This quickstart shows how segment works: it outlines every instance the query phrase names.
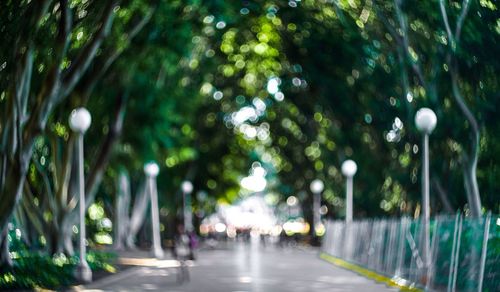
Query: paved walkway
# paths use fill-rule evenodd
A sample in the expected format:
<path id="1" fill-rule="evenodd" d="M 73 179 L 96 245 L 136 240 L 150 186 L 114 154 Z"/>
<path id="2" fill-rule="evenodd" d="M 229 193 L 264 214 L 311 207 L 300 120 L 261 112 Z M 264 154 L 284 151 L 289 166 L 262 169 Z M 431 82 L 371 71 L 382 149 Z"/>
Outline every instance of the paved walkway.
<path id="1" fill-rule="evenodd" d="M 354 273 L 332 265 L 318 258 L 317 251 L 303 248 L 280 248 L 272 246 L 264 247 L 256 242 L 251 244 L 237 243 L 219 249 L 202 251 L 198 254 L 198 258 L 189 269 L 191 281 L 183 284 L 177 283 L 176 276 L 179 270 L 175 261 L 169 260 L 158 261 L 150 260 L 143 260 L 142 266 L 131 268 L 119 274 L 103 279 L 85 287 L 83 291 L 178 291 L 209 292 L 272 291 L 366 291 L 398 291 L 362 277 Z"/>

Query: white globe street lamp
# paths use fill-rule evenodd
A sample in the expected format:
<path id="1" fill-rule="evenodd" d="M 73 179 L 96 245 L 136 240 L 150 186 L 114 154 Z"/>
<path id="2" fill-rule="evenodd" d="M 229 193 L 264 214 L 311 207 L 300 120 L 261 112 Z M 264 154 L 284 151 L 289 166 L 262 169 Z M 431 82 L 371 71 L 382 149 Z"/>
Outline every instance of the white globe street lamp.
<path id="1" fill-rule="evenodd" d="M 314 193 L 321 193 L 324 189 L 324 183 L 320 180 L 318 179 L 316 179 L 312 181 L 310 185 L 310 190 Z"/>
<path id="2" fill-rule="evenodd" d="M 183 192 L 186 193 L 190 194 L 193 190 L 193 186 L 191 182 L 189 181 L 183 181 L 181 187 Z"/>
<path id="3" fill-rule="evenodd" d="M 432 133 L 432 132 L 436 126 L 437 122 L 437 117 L 435 113 L 431 109 L 427 108 L 420 108 L 422 109 L 418 110 L 415 116 L 415 123 L 418 130 L 423 133 L 428 135 Z"/>
<path id="4" fill-rule="evenodd" d="M 319 225 L 321 224 L 321 216 L 320 212 L 321 198 L 321 193 L 324 189 L 324 184 L 321 180 L 317 179 L 316 179 L 312 181 L 310 185 L 310 189 L 313 194 L 313 227 L 314 235 L 317 236 L 318 232 Z"/>
<path id="5" fill-rule="evenodd" d="M 85 224 L 85 211 L 86 207 L 85 198 L 84 173 L 84 154 L 83 152 L 84 142 L 83 138 L 84 134 L 91 124 L 91 116 L 87 109 L 82 107 L 73 110 L 70 115 L 69 120 L 69 126 L 78 136 L 78 141 L 77 145 L 78 151 L 78 177 L 79 203 L 80 235 L 80 261 L 75 271 L 77 279 L 85 283 L 88 283 L 92 281 L 92 272 L 86 260 L 86 252 L 85 239 L 86 235 Z"/>
<path id="6" fill-rule="evenodd" d="M 146 176 L 147 182 L 147 188 L 150 195 L 151 207 L 152 224 L 153 242 L 153 253 L 156 258 L 163 258 L 164 254 L 163 250 L 161 246 L 161 237 L 159 220 L 158 199 L 156 183 L 156 178 L 159 173 L 159 166 L 154 162 L 149 162 L 144 165 L 144 172 Z"/>
<path id="7" fill-rule="evenodd" d="M 356 163 L 352 160 L 345 160 L 342 165 L 341 170 L 346 179 L 346 222 L 348 223 L 352 222 L 353 218 L 353 178 L 357 171 L 357 167 Z"/>
<path id="8" fill-rule="evenodd" d="M 191 205 L 191 194 L 193 190 L 193 184 L 189 181 L 183 181 L 181 187 L 183 195 L 183 217 L 185 228 L 186 231 L 189 232 L 193 231 L 194 227 L 193 226 L 193 221 Z"/>
<path id="9" fill-rule="evenodd" d="M 156 178 L 159 173 L 159 166 L 154 162 L 150 162 L 146 164 L 145 163 L 144 170 L 145 174 L 147 177 L 151 177 Z"/>
<path id="10" fill-rule="evenodd" d="M 71 113 L 69 119 L 69 125 L 70 127 L 74 132 L 84 134 L 90 126 L 91 124 L 91 116 L 89 112 L 86 108 L 80 107 L 81 108 L 74 109 Z"/>
<path id="11" fill-rule="evenodd" d="M 415 114 L 415 123 L 417 128 L 423 135 L 423 154 L 422 177 L 422 202 L 423 224 L 424 237 L 422 250 L 422 254 L 425 268 L 428 268 L 430 264 L 430 231 L 429 227 L 430 223 L 430 197 L 429 174 L 429 136 L 436 126 L 437 122 L 436 114 L 430 108 L 422 108 Z"/>

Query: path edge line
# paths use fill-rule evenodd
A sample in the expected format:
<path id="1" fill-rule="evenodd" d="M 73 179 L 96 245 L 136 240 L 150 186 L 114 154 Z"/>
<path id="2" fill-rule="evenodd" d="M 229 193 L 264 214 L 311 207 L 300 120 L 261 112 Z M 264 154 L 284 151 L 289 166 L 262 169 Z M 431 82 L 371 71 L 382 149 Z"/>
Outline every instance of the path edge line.
<path id="1" fill-rule="evenodd" d="M 320 252 L 319 257 L 324 260 L 332 264 L 348 270 L 352 271 L 365 277 L 387 285 L 393 287 L 397 288 L 401 291 L 410 292 L 420 292 L 424 290 L 422 290 L 410 285 L 406 285 L 393 279 L 377 273 L 373 271 L 362 267 L 358 265 L 354 264 L 333 256 L 329 254 L 324 252 Z"/>
<path id="2" fill-rule="evenodd" d="M 93 290 L 103 286 L 110 285 L 115 283 L 145 268 L 141 266 L 131 267 L 123 271 L 119 271 L 116 273 L 102 278 L 93 282 L 70 287 L 71 291 L 85 291 L 89 289 Z"/>

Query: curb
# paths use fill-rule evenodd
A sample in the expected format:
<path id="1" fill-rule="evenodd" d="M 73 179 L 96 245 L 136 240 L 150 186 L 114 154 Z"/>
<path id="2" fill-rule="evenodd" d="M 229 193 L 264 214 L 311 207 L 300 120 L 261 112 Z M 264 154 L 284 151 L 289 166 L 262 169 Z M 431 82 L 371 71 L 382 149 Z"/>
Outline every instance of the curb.
<path id="1" fill-rule="evenodd" d="M 117 274 L 108 276 L 97 281 L 84 285 L 73 286 L 71 290 L 72 291 L 85 291 L 89 289 L 95 289 L 95 287 L 105 286 L 119 281 L 130 276 L 130 275 L 144 268 L 139 266 L 140 267 L 134 267 L 126 269 L 125 271 L 119 272 Z"/>
<path id="2" fill-rule="evenodd" d="M 345 269 L 352 271 L 365 277 L 387 285 L 390 287 L 398 288 L 400 291 L 411 292 L 419 292 L 424 291 L 415 287 L 403 284 L 395 279 L 392 279 L 365 268 L 338 258 L 328 254 L 322 251 L 319 255 L 320 258 L 330 263 Z"/>

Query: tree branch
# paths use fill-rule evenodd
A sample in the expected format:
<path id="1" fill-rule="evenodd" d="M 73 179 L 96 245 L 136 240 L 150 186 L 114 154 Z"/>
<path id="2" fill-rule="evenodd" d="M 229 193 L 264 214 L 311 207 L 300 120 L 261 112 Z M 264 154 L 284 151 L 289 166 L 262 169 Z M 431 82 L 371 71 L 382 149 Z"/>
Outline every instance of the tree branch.
<path id="1" fill-rule="evenodd" d="M 455 40 L 453 35 L 452 34 L 445 6 L 444 1 L 445 0 L 441 0 L 439 1 L 440 9 L 443 20 L 450 44 L 453 48 L 455 45 Z"/>
<path id="2" fill-rule="evenodd" d="M 339 4 L 339 0 L 335 0 L 333 1 L 332 2 L 333 6 L 336 14 L 339 19 L 340 23 L 345 27 L 347 26 L 347 22 L 346 22 L 344 14 Z"/>
<path id="3" fill-rule="evenodd" d="M 127 36 L 125 42 L 123 46 L 119 48 L 115 47 L 110 54 L 106 54 L 106 56 L 102 62 L 94 62 L 97 64 L 93 67 L 92 72 L 88 73 L 83 81 L 79 87 L 82 89 L 81 99 L 83 104 L 85 104 L 89 98 L 94 88 L 97 83 L 107 71 L 120 55 L 124 52 L 131 42 L 144 27 L 151 19 L 156 9 L 156 6 L 150 8 L 144 17 L 135 25 L 132 28 L 129 32 L 125 34 Z M 102 66 L 98 66 L 98 64 L 103 64 Z"/>
<path id="4" fill-rule="evenodd" d="M 28 183 L 25 183 L 24 190 L 23 194 L 25 194 L 21 200 L 22 207 L 25 209 L 26 213 L 30 220 L 33 225 L 39 234 L 44 235 L 45 231 L 43 227 L 43 215 L 39 207 L 34 204 L 34 197 Z"/>
<path id="5" fill-rule="evenodd" d="M 396 29 L 391 25 L 387 19 L 387 16 L 383 13 L 375 2 L 374 1 L 373 6 L 378 16 L 378 19 L 381 20 L 384 25 L 388 30 L 390 34 L 399 46 L 404 47 L 403 41 L 401 36 L 397 33 Z"/>
<path id="6" fill-rule="evenodd" d="M 448 19 L 444 5 L 444 0 L 440 0 L 441 13 L 448 35 L 453 42 L 447 56 L 447 61 L 449 64 L 449 71 L 451 78 L 452 94 L 462 113 L 468 122 L 471 128 L 471 144 L 470 153 L 462 152 L 462 165 L 464 173 L 464 185 L 466 192 L 472 215 L 478 218 L 481 214 L 481 208 L 480 195 L 476 173 L 479 151 L 479 147 L 480 131 L 478 122 L 472 112 L 467 105 L 463 97 L 459 87 L 459 69 L 455 54 L 460 38 L 461 31 L 470 7 L 470 0 L 463 0 L 461 12 L 456 24 L 455 35 L 452 35 Z"/>
<path id="7" fill-rule="evenodd" d="M 33 159 L 33 163 L 35 167 L 39 174 L 42 178 L 43 183 L 45 187 L 45 192 L 46 192 L 45 196 L 48 198 L 49 206 L 53 214 L 57 214 L 60 206 L 54 196 L 54 193 L 51 186 L 49 176 L 48 178 L 47 171 L 43 169 L 39 162 L 35 159 Z"/>
<path id="8" fill-rule="evenodd" d="M 114 17 L 114 10 L 120 1 L 115 0 L 113 1 L 109 1 L 107 6 L 105 7 L 100 26 L 99 28 L 92 38 L 83 49 L 82 51 L 71 64 L 71 65 L 63 77 L 62 86 L 62 93 L 59 97 L 59 99 L 63 99 L 71 92 L 86 70 L 95 56 L 104 39 L 109 33 Z"/>
<path id="9" fill-rule="evenodd" d="M 454 210 L 448 197 L 447 193 L 444 189 L 440 181 L 437 177 L 433 177 L 432 182 L 439 197 L 443 205 L 444 210 L 448 213 L 452 213 L 455 211 Z"/>
<path id="10" fill-rule="evenodd" d="M 470 7 L 470 0 L 463 0 L 462 4 L 462 8 L 461 13 L 457 21 L 455 32 L 455 39 L 456 43 L 458 43 L 460 39 L 462 28 L 467 15 Z"/>
<path id="11" fill-rule="evenodd" d="M 425 88 L 427 88 L 427 83 L 424 77 L 424 75 L 418 60 L 414 59 L 411 55 L 409 50 L 410 50 L 409 40 L 408 35 L 407 20 L 401 9 L 400 5 L 402 0 L 394 0 L 396 12 L 402 33 L 402 37 L 404 49 L 407 57 L 410 61 L 412 69 L 417 76 L 421 84 Z"/>
<path id="12" fill-rule="evenodd" d="M 125 115 L 127 97 L 124 93 L 120 93 L 117 95 L 114 115 L 110 125 L 109 131 L 106 138 L 100 146 L 98 154 L 90 171 L 86 181 L 85 187 L 87 194 L 87 204 L 92 203 L 103 175 L 111 154 L 114 145 L 120 136 L 123 128 L 123 123 Z"/>
<path id="13" fill-rule="evenodd" d="M 37 34 L 39 28 L 39 24 L 47 12 L 53 0 L 41 0 L 37 1 L 31 1 L 25 15 L 22 16 L 27 18 L 27 23 L 25 27 L 21 29 L 15 44 L 15 51 L 21 52 L 23 47 L 32 47 L 32 42 L 33 36 Z"/>
<path id="14" fill-rule="evenodd" d="M 66 147 L 61 167 L 60 180 L 60 184 L 57 193 L 57 199 L 59 202 L 59 204 L 65 208 L 67 208 L 68 200 L 69 182 L 70 184 L 71 171 L 75 141 L 75 136 L 71 133 Z"/>
<path id="15" fill-rule="evenodd" d="M 21 155 L 27 157 L 31 148 L 34 138 L 42 132 L 45 128 L 48 117 L 56 103 L 57 100 L 60 93 L 60 86 L 61 66 L 69 46 L 71 27 L 71 20 L 72 18 L 69 6 L 67 0 L 60 0 L 61 17 L 59 23 L 59 28 L 55 46 L 55 57 L 53 63 L 46 76 L 41 89 L 37 97 L 36 103 L 24 134 L 23 144 L 26 148 Z"/>
<path id="16" fill-rule="evenodd" d="M 475 133 L 479 134 L 479 125 L 476 119 L 466 104 L 462 95 L 459 88 L 458 81 L 458 70 L 454 64 L 450 69 L 450 72 L 452 84 L 452 89 L 453 95 L 460 109 L 465 116 L 471 127 L 474 132 Z"/>

